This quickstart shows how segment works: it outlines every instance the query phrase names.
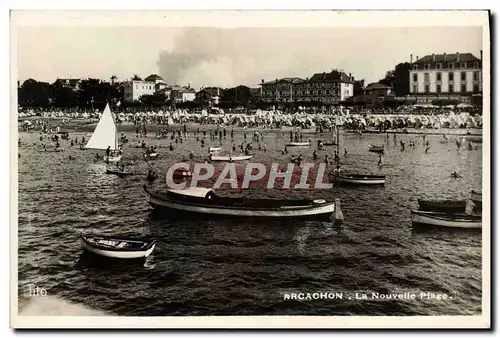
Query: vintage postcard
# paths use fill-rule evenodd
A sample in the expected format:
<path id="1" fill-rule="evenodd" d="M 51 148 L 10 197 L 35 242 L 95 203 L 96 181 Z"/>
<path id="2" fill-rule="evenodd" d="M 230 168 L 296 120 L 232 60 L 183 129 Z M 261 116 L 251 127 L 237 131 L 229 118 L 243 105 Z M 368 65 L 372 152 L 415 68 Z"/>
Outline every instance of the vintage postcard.
<path id="1" fill-rule="evenodd" d="M 490 33 L 488 11 L 70 11 L 11 11 L 11 327 L 16 328 L 491 328 L 490 229 Z"/>

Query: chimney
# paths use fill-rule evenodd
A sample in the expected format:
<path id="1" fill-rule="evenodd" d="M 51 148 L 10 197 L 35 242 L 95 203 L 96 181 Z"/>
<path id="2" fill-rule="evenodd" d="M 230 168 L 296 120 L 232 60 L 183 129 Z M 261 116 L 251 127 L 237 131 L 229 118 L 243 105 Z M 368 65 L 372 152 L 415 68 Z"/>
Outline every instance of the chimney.
<path id="1" fill-rule="evenodd" d="M 483 60 L 483 50 L 480 50 L 480 59 L 482 63 Z"/>
<path id="2" fill-rule="evenodd" d="M 432 61 L 435 62 L 435 55 L 433 52 L 432 57 Z"/>
<path id="3" fill-rule="evenodd" d="M 414 63 L 413 62 L 413 54 L 410 54 L 410 64 Z"/>
<path id="4" fill-rule="evenodd" d="M 456 54 L 457 58 L 457 62 L 460 61 L 460 54 L 458 51 Z"/>
<path id="5" fill-rule="evenodd" d="M 264 79 L 261 79 L 261 83 L 263 84 L 264 83 Z"/>
<path id="6" fill-rule="evenodd" d="M 416 62 L 418 62 L 419 58 L 420 57 L 416 56 Z"/>
<path id="7" fill-rule="evenodd" d="M 444 55 L 444 57 L 443 61 L 446 62 L 446 53 L 442 54 Z"/>

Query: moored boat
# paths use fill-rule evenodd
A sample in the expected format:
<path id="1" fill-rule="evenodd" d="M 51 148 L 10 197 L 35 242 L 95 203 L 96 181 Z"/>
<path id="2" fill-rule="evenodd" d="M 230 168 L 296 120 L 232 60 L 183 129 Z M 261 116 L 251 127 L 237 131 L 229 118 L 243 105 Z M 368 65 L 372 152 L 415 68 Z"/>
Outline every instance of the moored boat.
<path id="1" fill-rule="evenodd" d="M 384 146 L 382 145 L 371 145 L 370 143 L 369 147 L 369 151 L 372 152 L 383 153 L 384 151 Z"/>
<path id="2" fill-rule="evenodd" d="M 93 236 L 80 234 L 80 239 L 83 249 L 93 254 L 109 258 L 128 259 L 135 259 L 146 258 L 151 254 L 155 247 L 157 241 L 150 239 L 133 238 L 118 236 Z"/>
<path id="3" fill-rule="evenodd" d="M 332 173 L 330 175 L 335 183 L 343 184 L 358 185 L 385 185 L 385 175 L 374 175 L 354 174 Z"/>
<path id="4" fill-rule="evenodd" d="M 121 177 L 134 175 L 134 173 L 132 172 L 121 171 L 120 169 L 112 169 L 108 168 L 107 170 L 106 168 L 106 173 L 109 174 L 113 174 Z"/>
<path id="5" fill-rule="evenodd" d="M 463 213 L 451 213 L 441 212 L 425 211 L 421 211 L 411 210 L 412 218 L 412 222 L 415 224 L 452 228 L 475 229 L 482 227 L 482 215 L 470 215 Z"/>
<path id="6" fill-rule="evenodd" d="M 308 142 L 293 142 L 285 144 L 286 147 L 297 147 L 304 146 L 308 146 L 311 144 Z"/>
<path id="7" fill-rule="evenodd" d="M 328 202 L 322 199 L 311 200 L 307 199 L 295 200 L 257 199 L 223 197 L 219 196 L 211 189 L 205 188 L 169 189 L 166 193 L 154 192 L 143 186 L 149 198 L 149 204 L 153 207 L 159 209 L 171 209 L 187 213 L 202 215 L 234 217 L 277 218 L 296 218 L 327 217 L 334 213 L 335 209 L 335 202 Z"/>
<path id="8" fill-rule="evenodd" d="M 418 199 L 419 209 L 421 211 L 430 211 L 453 212 L 465 212 L 467 205 L 467 201 L 463 200 L 426 200 Z"/>
<path id="9" fill-rule="evenodd" d="M 172 173 L 173 178 L 183 178 L 192 177 L 192 172 L 188 170 L 181 168 L 176 170 Z"/>
<path id="10" fill-rule="evenodd" d="M 210 160 L 213 161 L 231 162 L 240 161 L 250 160 L 253 156 L 254 155 L 249 155 L 229 156 L 215 156 L 211 154 L 210 155 Z"/>
<path id="11" fill-rule="evenodd" d="M 148 153 L 150 154 L 145 153 L 144 156 L 147 159 L 156 159 L 158 157 L 159 153 L 153 152 L 155 153 Z"/>
<path id="12" fill-rule="evenodd" d="M 219 152 L 221 151 L 221 147 L 210 147 L 209 150 L 210 153 L 215 152 Z"/>

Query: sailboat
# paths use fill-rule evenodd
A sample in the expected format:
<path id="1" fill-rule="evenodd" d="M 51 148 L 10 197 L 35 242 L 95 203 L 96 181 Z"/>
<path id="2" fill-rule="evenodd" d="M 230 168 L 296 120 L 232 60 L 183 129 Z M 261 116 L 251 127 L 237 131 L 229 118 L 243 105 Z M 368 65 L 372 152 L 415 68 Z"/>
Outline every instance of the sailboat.
<path id="1" fill-rule="evenodd" d="M 109 104 L 107 104 L 100 119 L 90 139 L 84 148 L 93 149 L 100 149 L 105 150 L 109 148 L 112 151 L 118 151 L 118 144 L 117 129 Z M 109 156 L 105 155 L 103 160 L 106 162 L 119 162 L 122 156 L 120 154 L 116 155 L 110 154 Z"/>
<path id="2" fill-rule="evenodd" d="M 339 137 L 340 133 L 339 128 L 338 117 L 337 119 L 335 128 L 336 132 L 336 143 L 337 149 L 336 168 L 333 173 L 330 173 L 334 182 L 339 184 L 358 185 L 385 185 L 385 175 L 377 175 L 357 174 L 341 173 L 339 160 L 340 154 L 340 148 L 339 150 L 340 142 Z"/>

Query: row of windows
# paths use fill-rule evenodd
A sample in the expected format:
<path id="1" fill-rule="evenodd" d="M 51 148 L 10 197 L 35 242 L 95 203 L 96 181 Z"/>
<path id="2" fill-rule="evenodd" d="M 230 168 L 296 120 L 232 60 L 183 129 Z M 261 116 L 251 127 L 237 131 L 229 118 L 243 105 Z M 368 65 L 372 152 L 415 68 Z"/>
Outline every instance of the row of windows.
<path id="1" fill-rule="evenodd" d="M 340 82 L 316 82 L 314 83 L 310 83 L 290 84 L 284 84 L 286 85 L 281 84 L 275 85 L 277 84 L 272 84 L 264 85 L 265 87 L 264 88 L 270 86 L 268 87 L 274 88 L 278 87 L 279 88 L 283 88 L 287 89 L 291 87 L 291 86 L 296 87 L 302 86 L 305 87 L 311 87 L 316 88 L 320 87 L 325 88 L 335 88 L 340 86 Z"/>
<path id="2" fill-rule="evenodd" d="M 302 91 L 293 91 L 292 95 L 323 95 L 323 93 L 327 95 L 333 94 L 334 95 L 338 95 L 340 94 L 340 90 L 336 89 L 338 90 L 324 90 L 326 91 L 321 90 L 313 91 L 314 90 Z M 280 96 L 286 95 L 290 95 L 290 91 L 263 91 L 263 95 L 269 95 L 267 96 L 275 95 L 279 93 Z M 348 91 L 345 92 L 348 93 Z"/>
<path id="3" fill-rule="evenodd" d="M 444 63 L 446 64 L 438 63 L 436 65 L 436 69 L 458 69 L 463 68 L 461 69 L 467 68 L 467 62 L 463 62 L 457 63 L 459 62 L 455 63 Z M 431 69 L 431 64 L 424 64 L 424 69 Z M 479 68 L 479 62 L 474 62 L 473 67 L 475 68 Z M 418 68 L 418 64 L 414 64 L 412 69 L 417 70 Z"/>
<path id="4" fill-rule="evenodd" d="M 453 93 L 454 91 L 454 85 L 449 84 L 451 85 L 448 85 L 448 93 Z M 460 93 L 465 93 L 466 91 L 466 85 L 462 84 L 460 88 Z M 440 85 L 436 85 L 436 93 L 442 93 L 442 86 Z M 430 86 L 428 85 L 424 85 L 424 92 L 426 93 L 430 93 Z M 413 85 L 413 89 L 412 92 L 417 94 L 418 90 L 418 85 Z M 479 85 L 474 85 L 473 88 L 473 92 L 479 92 Z"/>
<path id="5" fill-rule="evenodd" d="M 479 81 L 479 72 L 477 71 L 473 73 L 473 80 L 475 81 Z M 460 72 L 460 80 L 462 81 L 466 81 L 466 72 Z M 454 81 L 454 72 L 449 72 L 448 75 L 448 81 Z M 443 73 L 440 72 L 436 73 L 436 81 L 441 81 L 442 79 L 442 74 Z M 429 73 L 424 73 L 424 80 L 425 82 L 429 82 Z M 413 82 L 417 82 L 418 80 L 418 74 L 414 73 L 413 76 Z"/>

